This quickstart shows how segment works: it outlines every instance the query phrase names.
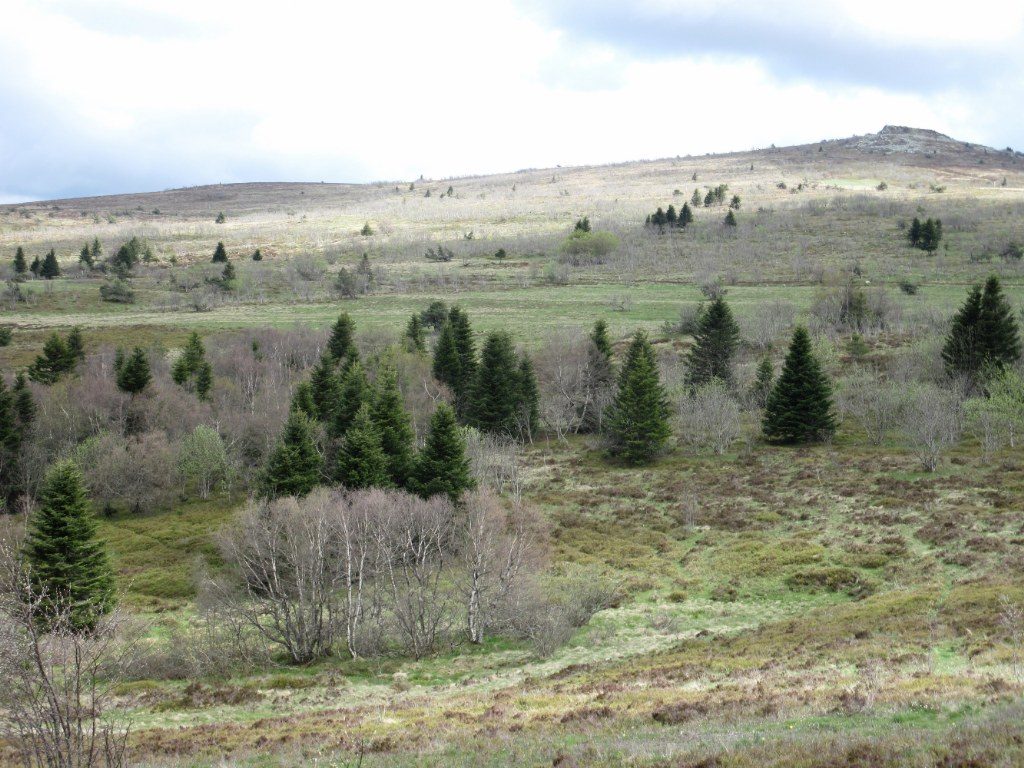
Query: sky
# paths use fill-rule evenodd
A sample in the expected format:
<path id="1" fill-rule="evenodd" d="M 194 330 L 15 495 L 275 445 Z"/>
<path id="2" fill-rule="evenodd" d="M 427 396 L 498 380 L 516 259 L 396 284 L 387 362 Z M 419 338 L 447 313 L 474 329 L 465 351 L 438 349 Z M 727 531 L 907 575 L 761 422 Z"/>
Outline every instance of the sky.
<path id="1" fill-rule="evenodd" d="M 1024 148 L 1024 3 L 1019 0 L 884 0 L 482 0 L 357 0 L 266 2 L 239 0 L 0 0 L 0 203 L 247 181 L 359 182 L 432 178 L 780 146 L 875 132 L 887 123 L 931 128 L 966 141 Z"/>

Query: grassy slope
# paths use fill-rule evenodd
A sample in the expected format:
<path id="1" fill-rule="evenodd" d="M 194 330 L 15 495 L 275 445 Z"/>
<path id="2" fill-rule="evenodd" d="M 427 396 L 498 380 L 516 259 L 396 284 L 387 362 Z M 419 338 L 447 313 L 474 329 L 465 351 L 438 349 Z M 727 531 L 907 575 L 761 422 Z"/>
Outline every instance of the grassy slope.
<path id="1" fill-rule="evenodd" d="M 145 759 L 218 764 L 224 752 L 246 765 L 283 765 L 367 750 L 366 765 L 547 765 L 562 751 L 586 765 L 688 764 L 713 755 L 720 765 L 929 764 L 1001 753 L 1013 763 L 1013 726 L 1022 685 L 995 619 L 999 595 L 1022 596 L 1024 467 L 1016 454 L 984 462 L 975 446 L 964 445 L 940 473 L 926 475 L 896 446 L 867 450 L 845 431 L 834 446 L 802 451 L 758 447 L 725 457 L 697 457 L 679 449 L 648 471 L 610 467 L 586 443 L 543 443 L 528 451 L 529 496 L 553 521 L 555 564 L 602 568 L 622 580 L 630 599 L 603 613 L 549 660 L 504 642 L 421 661 L 331 662 L 253 678 L 201 680 L 198 687 L 150 680 L 124 687 L 120 706 L 138 719 L 136 741 Z M 756 153 L 455 180 L 456 197 L 438 199 L 450 182 L 417 182 L 416 186 L 253 185 L 14 207 L 0 210 L 0 252 L 24 243 L 31 254 L 55 245 L 69 261 L 81 242 L 99 235 L 107 251 L 135 232 L 151 239 L 162 262 L 135 280 L 140 302 L 128 308 L 98 302 L 98 281 L 76 278 L 29 286 L 34 301 L 4 314 L 21 331 L 0 357 L 3 367 L 29 361 L 47 329 L 82 323 L 92 344 L 132 340 L 178 345 L 189 328 L 215 330 L 298 323 L 324 326 L 339 310 L 327 289 L 332 272 L 369 251 L 386 276 L 378 293 L 345 304 L 362 330 L 395 329 L 433 294 L 467 305 L 478 330 L 504 326 L 531 344 L 549 330 L 588 326 L 603 315 L 618 335 L 676 317 L 681 304 L 698 300 L 697 282 L 722 276 L 742 321 L 764 302 L 781 298 L 806 311 L 823 276 L 859 264 L 866 279 L 890 285 L 906 275 L 924 284 L 918 297 L 893 296 L 907 314 L 955 307 L 968 283 L 995 269 L 1005 274 L 1018 307 L 1024 298 L 1016 265 L 973 262 L 969 256 L 1023 237 L 1024 176 L 1016 158 L 970 154 L 947 159 L 863 156 L 837 144 Z M 154 625 L 153 642 L 190 619 L 194 569 L 213 556 L 211 533 L 238 504 L 224 498 L 143 516 L 103 520 L 127 603 Z M 238 259 L 242 299 L 203 313 L 173 308 L 168 276 L 196 274 L 219 238 L 237 259 L 259 245 L 268 257 L 261 268 Z M 695 186 L 724 182 L 745 199 L 738 233 L 718 226 L 723 210 L 701 211 L 694 231 L 662 238 L 635 226 L 654 205 L 681 204 Z M 620 234 L 624 247 L 608 264 L 569 271 L 568 286 L 545 285 L 543 276 L 570 221 L 582 214 Z M 897 222 L 918 211 L 946 220 L 948 248 L 929 258 L 902 246 Z M 288 272 L 296 257 L 324 264 L 328 277 L 298 294 Z M 450 241 L 459 258 L 444 267 L 422 261 L 426 241 Z M 700 500 L 693 530 L 684 525 L 683 500 L 692 494 Z M 498 265 L 487 257 L 500 245 L 510 250 L 510 263 Z M 379 232 L 369 239 L 355 234 L 366 220 Z M 228 213 L 227 225 L 212 223 L 218 210 Z"/>

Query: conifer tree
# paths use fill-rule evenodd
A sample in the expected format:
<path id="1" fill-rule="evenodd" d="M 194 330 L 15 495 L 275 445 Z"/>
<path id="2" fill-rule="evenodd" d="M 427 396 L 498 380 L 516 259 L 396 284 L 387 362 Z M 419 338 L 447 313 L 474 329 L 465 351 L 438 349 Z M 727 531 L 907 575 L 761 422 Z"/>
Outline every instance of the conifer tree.
<path id="1" fill-rule="evenodd" d="M 342 372 L 339 390 L 339 397 L 333 420 L 330 425 L 330 432 L 333 437 L 339 438 L 345 435 L 354 420 L 356 415 L 362 406 L 371 402 L 373 393 L 362 365 L 358 361 L 354 361 Z"/>
<path id="2" fill-rule="evenodd" d="M 78 364 L 85 359 L 84 342 L 80 326 L 77 325 L 72 328 L 67 337 L 66 341 L 67 355 L 67 370 L 71 372 Z"/>
<path id="3" fill-rule="evenodd" d="M 517 425 L 520 439 L 532 441 L 539 427 L 539 393 L 532 361 L 527 354 L 523 353 L 519 359 L 517 378 L 518 391 L 517 402 Z"/>
<path id="4" fill-rule="evenodd" d="M 757 407 L 763 408 L 766 404 L 774 382 L 774 371 L 770 356 L 765 355 L 759 363 L 756 372 L 755 378 L 750 391 L 751 399 Z"/>
<path id="5" fill-rule="evenodd" d="M 998 276 L 992 275 L 987 280 L 983 290 L 981 304 L 981 315 L 979 323 L 979 338 L 982 345 L 986 363 L 990 366 L 1002 368 L 1017 361 L 1021 355 L 1021 350 L 1017 324 L 1012 310 L 1002 291 Z"/>
<path id="6" fill-rule="evenodd" d="M 230 289 L 232 284 L 236 277 L 236 274 L 234 266 L 230 261 L 225 261 L 220 280 L 221 286 L 226 289 Z"/>
<path id="7" fill-rule="evenodd" d="M 338 482 L 350 489 L 359 489 L 375 487 L 389 487 L 392 483 L 388 466 L 388 458 L 382 447 L 380 432 L 371 415 L 371 406 L 365 402 L 359 409 L 346 433 L 338 455 L 335 475 Z"/>
<path id="8" fill-rule="evenodd" d="M 351 357 L 358 357 L 354 341 L 354 324 L 347 312 L 342 312 L 332 328 L 327 347 L 331 355 L 339 362 L 344 361 Z"/>
<path id="9" fill-rule="evenodd" d="M 460 364 L 460 374 L 471 382 L 475 374 L 477 364 L 474 339 L 468 316 L 459 306 L 453 306 L 449 311 L 448 319 L 452 327 Z"/>
<path id="10" fill-rule="evenodd" d="M 703 202 L 704 207 L 710 207 L 714 204 L 715 200 L 715 196 L 713 191 L 709 190 L 705 196 Z"/>
<path id="11" fill-rule="evenodd" d="M 737 220 L 732 209 L 729 209 L 727 213 L 724 220 L 724 224 L 727 226 L 737 226 Z"/>
<path id="12" fill-rule="evenodd" d="M 684 228 L 688 225 L 693 222 L 694 218 L 692 210 L 688 203 L 684 203 L 679 216 L 678 226 Z"/>
<path id="13" fill-rule="evenodd" d="M 591 341 L 600 354 L 610 361 L 613 353 L 611 344 L 608 333 L 606 320 L 598 319 L 595 323 L 590 336 Z"/>
<path id="14" fill-rule="evenodd" d="M 43 351 L 28 368 L 29 377 L 34 381 L 41 384 L 50 385 L 58 381 L 63 375 L 69 371 L 69 363 L 71 359 L 66 342 L 54 331 L 44 344 Z"/>
<path id="15" fill-rule="evenodd" d="M 323 459 L 316 447 L 313 424 L 305 414 L 293 408 L 289 414 L 282 436 L 270 457 L 261 479 L 261 495 L 267 498 L 276 498 L 284 496 L 304 496 L 320 483 Z"/>
<path id="16" fill-rule="evenodd" d="M 47 472 L 40 492 L 39 505 L 29 520 L 25 553 L 34 587 L 44 596 L 44 611 L 50 619 L 56 611 L 67 610 L 73 629 L 90 630 L 114 605 L 113 575 L 102 542 L 97 538 L 95 522 L 90 510 L 80 470 L 72 461 L 66 460 L 56 464 Z"/>
<path id="17" fill-rule="evenodd" d="M 0 512 L 11 511 L 19 488 L 18 476 L 22 432 L 20 428 L 15 394 L 8 389 L 4 378 L 0 375 Z"/>
<path id="18" fill-rule="evenodd" d="M 451 323 L 446 321 L 442 327 L 434 351 L 432 370 L 435 379 L 448 387 L 452 392 L 457 401 L 465 390 L 466 384 L 465 378 L 462 374 L 460 357 L 456 343 L 454 330 Z"/>
<path id="19" fill-rule="evenodd" d="M 695 189 L 690 202 L 693 207 L 700 207 L 703 201 L 703 197 L 700 192 L 699 188 Z"/>
<path id="20" fill-rule="evenodd" d="M 405 409 L 396 371 L 391 365 L 383 367 L 378 374 L 376 384 L 371 415 L 380 436 L 381 448 L 387 459 L 387 471 L 391 481 L 395 486 L 404 487 L 413 468 L 415 435 L 412 428 L 410 416 Z"/>
<path id="21" fill-rule="evenodd" d="M 972 386 L 977 385 L 981 379 L 1018 360 L 1021 352 L 1017 326 L 1011 309 L 1002 292 L 998 277 L 990 276 L 984 287 L 974 286 L 969 292 L 966 300 L 954 317 L 942 353 L 943 360 L 947 373 L 951 376 L 964 376 Z"/>
<path id="22" fill-rule="evenodd" d="M 696 389 L 716 378 L 728 385 L 733 379 L 732 360 L 740 340 L 740 330 L 727 303 L 719 295 L 700 315 L 695 336 L 695 344 L 688 356 L 688 371 L 687 382 L 692 389 Z"/>
<path id="23" fill-rule="evenodd" d="M 812 351 L 810 338 L 806 328 L 796 327 L 782 371 L 767 399 L 762 427 L 765 438 L 770 442 L 783 443 L 805 443 L 827 439 L 834 434 L 836 427 L 832 410 L 832 387 Z"/>
<path id="24" fill-rule="evenodd" d="M 208 361 L 203 360 L 197 368 L 195 376 L 195 392 L 200 400 L 208 400 L 209 393 L 213 385 L 213 376 L 212 367 Z"/>
<path id="25" fill-rule="evenodd" d="M 38 274 L 45 279 L 53 279 L 61 275 L 61 270 L 53 248 L 46 255 Z"/>
<path id="26" fill-rule="evenodd" d="M 223 242 L 218 242 L 211 260 L 212 263 L 224 263 L 228 261 L 228 256 Z"/>
<path id="27" fill-rule="evenodd" d="M 340 382 L 335 366 L 335 360 L 329 353 L 325 353 L 310 375 L 310 382 L 313 402 L 315 403 L 317 416 L 322 423 L 329 424 L 333 421 L 340 398 Z"/>
<path id="28" fill-rule="evenodd" d="M 82 248 L 79 255 L 79 264 L 86 269 L 92 269 L 94 265 L 93 258 L 88 243 L 86 243 Z"/>
<path id="29" fill-rule="evenodd" d="M 669 226 L 675 226 L 677 219 L 677 214 L 676 210 L 674 206 L 670 204 L 667 209 L 665 213 L 665 223 Z"/>
<path id="30" fill-rule="evenodd" d="M 258 247 L 253 253 L 250 260 L 257 262 L 262 261 L 262 256 L 261 252 Z"/>
<path id="31" fill-rule="evenodd" d="M 14 270 L 17 275 L 23 275 L 28 271 L 28 267 L 23 248 L 21 246 L 17 247 L 15 256 L 13 262 L 13 266 Z"/>
<path id="32" fill-rule="evenodd" d="M 292 397 L 290 405 L 290 410 L 298 411 L 302 413 L 312 420 L 315 420 L 319 418 L 317 407 L 314 398 L 312 384 L 308 381 L 302 381 L 297 385 Z"/>
<path id="33" fill-rule="evenodd" d="M 483 432 L 511 436 L 517 432 L 519 385 L 517 378 L 517 360 L 510 335 L 505 332 L 496 331 L 488 334 L 481 352 L 481 357 L 471 391 L 468 412 L 468 422 Z"/>
<path id="34" fill-rule="evenodd" d="M 15 412 L 20 433 L 23 438 L 35 419 L 37 409 L 24 374 L 19 372 L 16 377 L 15 384 L 13 388 Z"/>
<path id="35" fill-rule="evenodd" d="M 457 423 L 453 409 L 445 403 L 440 403 L 432 416 L 425 444 L 417 459 L 408 484 L 409 490 L 425 498 L 445 494 L 454 502 L 458 501 L 462 493 L 476 486 L 471 474 L 469 461 L 465 454 L 465 439 Z"/>
<path id="36" fill-rule="evenodd" d="M 97 236 L 95 237 L 90 249 L 90 254 L 94 265 L 97 262 L 101 256 L 103 251 L 102 246 Z"/>
<path id="37" fill-rule="evenodd" d="M 639 330 L 634 337 L 619 375 L 618 389 L 605 417 L 605 425 L 609 446 L 609 453 L 631 464 L 642 464 L 651 461 L 663 448 L 670 435 L 668 399 L 661 383 L 654 351 L 645 333 Z"/>
<path id="38" fill-rule="evenodd" d="M 42 263 L 38 256 L 35 256 L 30 266 L 30 270 L 34 276 L 38 277 L 41 269 Z"/>
<path id="39" fill-rule="evenodd" d="M 426 344 L 422 320 L 418 314 L 413 314 L 410 318 L 405 330 L 405 337 L 407 345 L 410 351 L 421 353 L 426 353 Z"/>
<path id="40" fill-rule="evenodd" d="M 145 390 L 152 378 L 149 362 L 145 352 L 141 347 L 136 346 L 131 353 L 124 361 L 120 368 L 116 373 L 116 383 L 119 389 L 134 396 Z"/>

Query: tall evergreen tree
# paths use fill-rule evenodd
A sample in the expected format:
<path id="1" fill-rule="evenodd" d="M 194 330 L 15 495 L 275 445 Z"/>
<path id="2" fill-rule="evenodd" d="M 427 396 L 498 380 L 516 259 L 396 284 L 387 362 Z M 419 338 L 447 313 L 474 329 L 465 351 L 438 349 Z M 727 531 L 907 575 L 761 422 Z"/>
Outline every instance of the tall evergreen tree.
<path id="1" fill-rule="evenodd" d="M 79 255 L 79 264 L 86 269 L 92 269 L 94 265 L 94 262 L 88 242 L 82 248 Z"/>
<path id="2" fill-rule="evenodd" d="M 44 596 L 44 605 L 49 612 L 67 610 L 73 629 L 86 630 L 93 628 L 98 620 L 114 606 L 113 576 L 102 542 L 97 538 L 95 521 L 91 513 L 80 470 L 72 461 L 65 460 L 53 466 L 47 473 L 41 489 L 38 507 L 29 520 L 25 551 L 33 584 Z"/>
<path id="3" fill-rule="evenodd" d="M 266 498 L 276 498 L 284 496 L 304 496 L 320 483 L 323 461 L 315 442 L 313 424 L 305 414 L 293 408 L 290 413 L 280 440 L 271 455 L 260 482 L 260 494 Z"/>
<path id="4" fill-rule="evenodd" d="M 453 306 L 450 310 L 448 319 L 454 333 L 455 345 L 458 352 L 460 367 L 460 373 L 465 379 L 467 383 L 472 381 L 475 375 L 477 364 L 474 339 L 468 316 L 459 306 Z"/>
<path id="5" fill-rule="evenodd" d="M 61 276 L 61 270 L 53 248 L 46 255 L 39 271 L 39 275 L 45 279 L 51 279 Z"/>
<path id="6" fill-rule="evenodd" d="M 316 403 L 313 394 L 313 387 L 309 381 L 302 381 L 296 387 L 293 393 L 289 410 L 298 411 L 313 420 L 319 419 L 319 415 Z"/>
<path id="7" fill-rule="evenodd" d="M 819 441 L 832 437 L 836 428 L 832 407 L 832 386 L 812 351 L 810 338 L 806 328 L 796 327 L 782 371 L 767 400 L 762 427 L 765 438 L 770 442 L 785 443 L 802 443 Z"/>
<path id="8" fill-rule="evenodd" d="M 372 417 L 370 405 L 365 402 L 356 414 L 343 440 L 338 454 L 336 470 L 336 479 L 347 488 L 354 489 L 391 486 L 392 482 L 388 465 L 388 458 L 382 447 L 380 433 Z"/>
<path id="9" fill-rule="evenodd" d="M 517 426 L 520 439 L 532 441 L 539 427 L 539 393 L 532 361 L 527 354 L 523 353 L 520 357 L 517 374 Z"/>
<path id="10" fill-rule="evenodd" d="M 195 391 L 200 400 L 208 400 L 209 393 L 213 385 L 213 373 L 211 364 L 207 361 L 203 360 L 197 368 L 195 376 Z"/>
<path id="11" fill-rule="evenodd" d="M 729 209 L 724 219 L 724 225 L 733 227 L 737 226 L 737 220 L 733 210 Z"/>
<path id="12" fill-rule="evenodd" d="M 458 501 L 462 493 L 476 486 L 471 474 L 469 461 L 465 454 L 466 447 L 463 435 L 457 423 L 454 411 L 446 403 L 441 403 L 432 415 L 425 444 L 417 459 L 408 484 L 409 490 L 425 498 L 442 494 L 446 495 L 453 501 Z"/>
<path id="13" fill-rule="evenodd" d="M 34 276 L 39 277 L 42 263 L 38 256 L 35 256 L 30 266 L 30 270 Z"/>
<path id="14" fill-rule="evenodd" d="M 329 353 L 325 353 L 310 375 L 310 382 L 313 402 L 315 403 L 317 416 L 322 423 L 327 424 L 332 423 L 339 403 L 341 384 L 335 366 L 335 362 Z"/>
<path id="15" fill-rule="evenodd" d="M 3 376 L 0 376 L 0 512 L 11 511 L 20 487 L 19 474 L 21 441 L 22 432 L 20 428 L 15 394 L 9 390 Z"/>
<path id="16" fill-rule="evenodd" d="M 226 249 L 223 242 L 218 242 L 211 260 L 212 263 L 226 263 L 228 260 Z"/>
<path id="17" fill-rule="evenodd" d="M 405 330 L 405 335 L 406 343 L 410 351 L 421 353 L 426 353 L 426 343 L 422 319 L 418 314 L 413 314 L 410 318 Z"/>
<path id="18" fill-rule="evenodd" d="M 371 403 L 373 392 L 369 384 L 365 371 L 360 362 L 354 361 L 342 373 L 340 384 L 340 395 L 330 427 L 331 436 L 340 438 L 344 436 L 354 421 L 356 415 L 363 405 Z"/>
<path id="19" fill-rule="evenodd" d="M 685 227 L 694 221 L 694 216 L 689 203 L 684 203 L 679 215 L 678 224 L 679 227 Z"/>
<path id="20" fill-rule="evenodd" d="M 608 333 L 606 320 L 598 319 L 595 323 L 590 336 L 590 339 L 597 351 L 609 361 L 611 360 L 613 352 L 611 342 Z"/>
<path id="21" fill-rule="evenodd" d="M 152 378 L 149 362 L 145 351 L 140 347 L 136 346 L 131 353 L 124 361 L 120 368 L 116 373 L 116 383 L 119 389 L 132 395 L 137 395 L 146 389 Z"/>
<path id="22" fill-rule="evenodd" d="M 701 194 L 699 189 L 695 189 L 690 202 L 693 207 L 700 207 L 703 201 L 703 197 Z"/>
<path id="23" fill-rule="evenodd" d="M 332 328 L 327 347 L 332 356 L 339 362 L 358 357 L 354 341 L 354 324 L 348 313 L 342 312 Z"/>
<path id="24" fill-rule="evenodd" d="M 378 372 L 372 410 L 372 417 L 380 436 L 381 447 L 387 459 L 387 470 L 392 483 L 399 487 L 404 487 L 412 470 L 414 461 L 414 444 L 415 436 L 409 415 L 405 409 L 401 392 L 398 383 L 397 373 L 392 366 L 385 366 Z"/>
<path id="25" fill-rule="evenodd" d="M 920 243 L 922 228 L 921 220 L 915 216 L 909 229 L 908 234 L 908 238 L 912 246 L 917 247 Z"/>
<path id="26" fill-rule="evenodd" d="M 651 461 L 663 448 L 670 435 L 668 398 L 661 383 L 654 351 L 645 333 L 639 330 L 634 337 L 619 375 L 618 389 L 605 417 L 605 429 L 608 439 L 610 454 L 632 464 L 642 464 Z"/>
<path id="27" fill-rule="evenodd" d="M 774 381 L 774 371 L 770 357 L 766 355 L 759 363 L 756 372 L 755 378 L 750 391 L 751 398 L 756 406 L 760 408 L 765 407 L 769 395 L 772 389 Z"/>
<path id="28" fill-rule="evenodd" d="M 66 341 L 66 345 L 68 358 L 67 363 L 67 370 L 73 370 L 81 362 L 85 360 L 84 341 L 81 328 L 82 327 L 75 325 L 68 334 Z"/>
<path id="29" fill-rule="evenodd" d="M 17 275 L 23 275 L 28 271 L 28 267 L 23 248 L 21 246 L 17 247 L 15 256 L 13 262 L 13 266 L 14 270 Z"/>
<path id="30" fill-rule="evenodd" d="M 578 409 L 581 420 L 581 431 L 590 432 L 600 431 L 604 414 L 600 405 L 615 384 L 612 360 L 613 352 L 605 321 L 599 318 L 592 331 L 587 351 L 587 377 L 584 383 L 587 391 L 583 402 Z"/>
<path id="31" fill-rule="evenodd" d="M 972 287 L 964 303 L 953 318 L 941 356 L 949 376 L 964 376 L 973 385 L 977 385 L 982 378 L 1019 359 L 1021 352 L 1017 326 L 1012 310 L 1004 296 L 998 278 L 992 275 L 986 282 L 983 290 L 981 286 Z"/>
<path id="32" fill-rule="evenodd" d="M 28 368 L 29 377 L 38 383 L 48 385 L 56 383 L 63 375 L 69 371 L 69 361 L 73 359 L 69 353 L 67 344 L 55 331 L 48 338 L 44 345 L 42 352 Z"/>
<path id="33" fill-rule="evenodd" d="M 98 261 L 101 256 L 103 251 L 102 246 L 97 236 L 95 237 L 90 248 L 90 254 L 94 264 Z"/>
<path id="34" fill-rule="evenodd" d="M 468 422 L 482 431 L 509 436 L 516 434 L 518 429 L 520 387 L 517 376 L 517 360 L 510 335 L 505 332 L 496 331 L 488 334 L 481 352 L 481 357 L 471 391 L 468 413 Z"/>
<path id="35" fill-rule="evenodd" d="M 24 373 L 18 373 L 13 387 L 14 405 L 20 432 L 23 437 L 34 421 L 37 409 L 30 390 Z"/>
<path id="36" fill-rule="evenodd" d="M 733 379 L 732 361 L 740 340 L 740 330 L 727 303 L 719 295 L 700 315 L 695 335 L 695 344 L 688 356 L 688 385 L 695 390 L 716 377 L 728 385 Z"/>
<path id="37" fill-rule="evenodd" d="M 466 388 L 466 378 L 462 375 L 461 363 L 453 329 L 451 323 L 446 321 L 441 328 L 434 350 L 432 370 L 434 378 L 449 388 L 457 401 Z"/>
<path id="38" fill-rule="evenodd" d="M 670 204 L 667 209 L 665 213 L 665 223 L 669 226 L 675 226 L 678 219 L 677 213 L 675 207 Z"/>

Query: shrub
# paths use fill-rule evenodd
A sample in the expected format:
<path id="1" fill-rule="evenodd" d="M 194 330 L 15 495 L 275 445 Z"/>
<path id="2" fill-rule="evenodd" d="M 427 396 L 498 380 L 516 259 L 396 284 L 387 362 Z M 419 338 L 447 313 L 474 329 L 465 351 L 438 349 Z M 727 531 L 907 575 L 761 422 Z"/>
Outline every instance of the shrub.
<path id="1" fill-rule="evenodd" d="M 620 245 L 619 240 L 613 233 L 605 231 L 597 231 L 575 230 L 560 246 L 562 260 L 576 266 L 602 263 L 605 258 L 616 250 Z"/>
<path id="2" fill-rule="evenodd" d="M 101 300 L 106 302 L 130 304 L 135 302 L 135 292 L 130 286 L 128 282 L 122 279 L 117 279 L 102 285 L 99 289 Z"/>

